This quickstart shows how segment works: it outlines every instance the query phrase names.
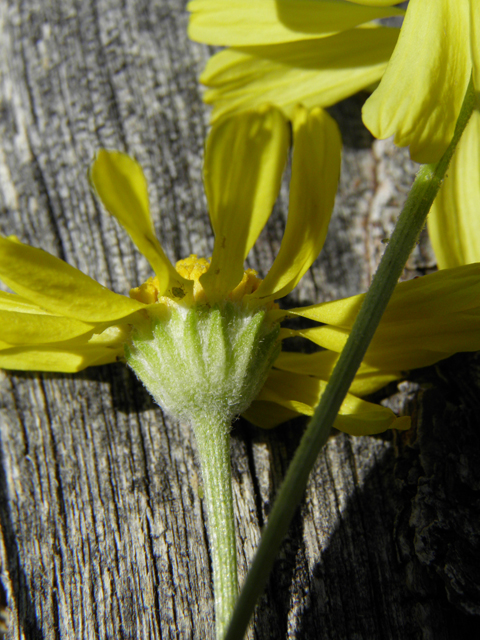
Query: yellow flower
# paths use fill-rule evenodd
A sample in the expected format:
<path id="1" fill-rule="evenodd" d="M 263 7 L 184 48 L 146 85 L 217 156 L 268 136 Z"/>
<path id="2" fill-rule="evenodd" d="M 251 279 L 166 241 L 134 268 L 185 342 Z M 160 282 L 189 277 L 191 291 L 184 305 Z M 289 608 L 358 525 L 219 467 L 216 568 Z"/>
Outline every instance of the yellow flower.
<path id="1" fill-rule="evenodd" d="M 91 171 L 92 184 L 107 209 L 123 226 L 139 249 L 148 259 L 156 275 L 126 297 L 110 291 L 79 271 L 41 250 L 23 244 L 13 237 L 0 237 L 0 277 L 15 293 L 0 293 L 1 338 L 0 367 L 11 369 L 75 372 L 87 367 L 123 359 L 124 349 L 129 353 L 139 349 L 153 319 L 166 318 L 176 309 L 184 310 L 185 318 L 194 309 L 217 311 L 218 305 L 236 305 L 254 314 L 260 310 L 265 326 L 278 326 L 278 310 L 273 301 L 288 294 L 312 264 L 323 245 L 334 201 L 339 176 L 341 143 L 336 123 L 319 108 L 309 113 L 301 107 L 295 112 L 293 131 L 294 147 L 288 221 L 280 251 L 263 282 L 251 270 L 243 271 L 243 263 L 266 222 L 278 193 L 289 146 L 289 127 L 280 112 L 272 108 L 262 108 L 214 126 L 206 144 L 204 178 L 215 242 L 211 261 L 191 256 L 172 266 L 154 234 L 148 201 L 147 185 L 141 167 L 131 158 L 118 152 L 100 151 Z M 342 425 L 355 424 L 353 430 L 384 430 L 396 421 L 391 411 L 351 396 L 346 400 Z M 304 412 L 312 413 L 322 387 L 318 386 Z M 205 318 L 198 316 L 195 320 L 199 325 Z M 195 339 L 194 333 L 183 335 Z M 202 391 L 199 379 L 198 394 Z"/>
<path id="2" fill-rule="evenodd" d="M 318 106 L 327 107 L 381 80 L 398 38 L 399 30 L 372 24 L 372 20 L 404 13 L 387 5 L 395 3 L 383 1 L 356 3 L 330 0 L 237 0 L 226 2 L 215 0 L 194 0 L 187 5 L 190 11 L 189 36 L 196 41 L 231 47 L 210 58 L 200 80 L 209 88 L 204 97 L 205 102 L 213 104 L 212 121 L 229 114 L 268 102 L 277 106 L 290 118 L 297 103 L 309 107 Z"/>
<path id="3" fill-rule="evenodd" d="M 171 339 L 162 322 L 176 309 L 194 331 L 182 327 L 182 349 L 196 348 L 197 329 L 203 322 L 210 332 L 222 308 L 240 317 L 259 317 L 265 333 L 285 318 L 298 315 L 324 323 L 316 328 L 300 330 L 281 329 L 280 339 L 298 334 L 328 349 L 311 355 L 281 352 L 250 408 L 242 408 L 243 414 L 259 426 L 272 426 L 299 414 L 312 414 L 356 315 L 362 296 L 282 312 L 273 301 L 291 292 L 321 250 L 332 210 L 339 173 L 341 141 L 335 123 L 324 111 L 299 108 L 294 115 L 293 137 L 294 145 L 288 221 L 280 251 L 263 282 L 251 270 L 243 271 L 243 261 L 266 223 L 278 191 L 289 144 L 288 124 L 278 110 L 268 107 L 227 119 L 213 127 L 206 146 L 204 177 L 215 241 L 211 262 L 192 256 L 171 266 L 154 234 L 148 203 L 147 185 L 142 170 L 134 160 L 118 152 L 100 151 L 91 171 L 92 183 L 107 209 L 122 224 L 143 254 L 148 258 L 156 276 L 133 290 L 130 298 L 109 291 L 84 274 L 43 251 L 24 245 L 14 238 L 0 238 L 0 277 L 15 293 L 0 294 L 1 341 L 0 366 L 4 368 L 70 372 L 122 359 L 124 351 L 134 369 L 136 356 L 151 339 L 153 320 L 159 320 L 159 331 L 166 341 Z M 391 427 L 408 428 L 408 418 L 398 419 L 387 409 L 358 398 L 403 375 L 401 371 L 435 362 L 457 351 L 480 349 L 479 265 L 454 269 L 399 285 L 353 385 L 336 422 L 337 428 L 353 434 L 376 433 Z M 203 362 L 194 375 L 193 389 L 203 403 L 215 381 L 215 368 Z M 174 362 L 183 371 L 186 360 L 181 353 Z"/>

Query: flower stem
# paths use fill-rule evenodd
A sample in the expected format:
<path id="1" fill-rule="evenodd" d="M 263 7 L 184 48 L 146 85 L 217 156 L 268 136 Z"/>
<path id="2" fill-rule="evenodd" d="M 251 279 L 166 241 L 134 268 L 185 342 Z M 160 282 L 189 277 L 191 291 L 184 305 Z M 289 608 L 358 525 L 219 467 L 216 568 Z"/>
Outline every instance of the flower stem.
<path id="1" fill-rule="evenodd" d="M 310 473 L 321 449 L 326 442 L 339 409 L 358 369 L 409 256 L 425 223 L 427 215 L 440 186 L 456 146 L 475 106 L 475 98 L 472 81 L 470 82 L 457 123 L 453 139 L 444 155 L 437 164 L 425 165 L 420 169 L 388 245 L 359 312 L 347 342 L 292 461 L 271 512 L 257 551 L 240 594 L 224 640 L 242 640 L 257 600 L 264 588 L 276 556 L 294 513 L 303 496 Z"/>
<path id="2" fill-rule="evenodd" d="M 208 522 L 208 533 L 213 572 L 215 607 L 215 618 L 216 638 L 219 640 L 223 637 L 234 607 L 238 592 L 235 529 L 231 484 L 230 433 L 230 423 L 214 417 L 206 416 L 196 420 L 193 426 L 200 458 Z"/>

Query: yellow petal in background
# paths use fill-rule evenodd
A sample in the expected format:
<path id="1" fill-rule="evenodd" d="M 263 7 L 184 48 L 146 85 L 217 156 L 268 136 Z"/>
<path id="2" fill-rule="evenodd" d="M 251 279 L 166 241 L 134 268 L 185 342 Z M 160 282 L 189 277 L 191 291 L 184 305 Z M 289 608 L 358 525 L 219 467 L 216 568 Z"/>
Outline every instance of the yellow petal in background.
<path id="1" fill-rule="evenodd" d="M 210 269 L 199 279 L 210 300 L 218 299 L 234 289 L 243 277 L 243 264 L 246 256 L 255 242 L 269 217 L 279 191 L 282 175 L 286 161 L 289 142 L 288 126 L 284 118 L 278 110 L 269 107 L 240 114 L 214 125 L 206 143 L 204 167 L 204 180 L 211 221 L 215 236 L 215 242 Z"/>
<path id="2" fill-rule="evenodd" d="M 312 377 L 283 371 L 272 370 L 256 401 L 276 403 L 292 412 L 311 416 L 326 387 L 327 383 Z M 409 418 L 397 418 L 390 409 L 364 401 L 350 394 L 347 394 L 334 425 L 338 429 L 354 435 L 365 435 L 379 433 L 391 428 L 409 429 L 410 423 Z"/>
<path id="3" fill-rule="evenodd" d="M 246 47 L 240 50 L 227 49 L 210 58 L 200 78 L 201 82 L 211 88 L 204 94 L 204 102 L 213 105 L 212 122 L 225 115 L 240 110 L 256 107 L 265 102 L 278 106 L 288 118 L 292 118 L 295 106 L 300 103 L 306 107 L 329 106 L 370 86 L 380 80 L 397 41 L 399 29 L 379 27 L 351 30 L 323 39 L 309 40 L 277 45 Z"/>
<path id="4" fill-rule="evenodd" d="M 455 267 L 480 261 L 480 112 L 475 109 L 461 138 L 451 162 L 446 176 L 428 216 L 428 226 L 429 234 L 437 259 L 439 269 Z"/>
<path id="5" fill-rule="evenodd" d="M 140 165 L 132 158 L 125 154 L 115 151 L 100 150 L 91 168 L 90 175 L 91 183 L 108 212 L 117 219 L 127 232 L 141 253 L 146 257 L 159 280 L 159 295 L 163 295 L 168 288 L 181 286 L 191 289 L 192 285 L 178 274 L 166 256 L 155 234 L 150 213 L 147 183 Z"/>
<path id="6" fill-rule="evenodd" d="M 127 297 L 111 292 L 83 273 L 59 259 L 43 251 L 0 236 L 0 279 L 10 288 L 24 298 L 53 314 L 77 319 L 87 323 L 108 322 L 130 315 L 144 306 L 140 303 Z"/>
<path id="7" fill-rule="evenodd" d="M 247 298 L 264 303 L 284 296 L 292 291 L 317 257 L 323 245 L 333 209 L 340 171 L 341 153 L 341 138 L 336 122 L 324 111 L 318 108 L 309 113 L 304 107 L 298 107 L 293 117 L 294 144 L 288 218 L 285 232 L 279 252 L 269 272 L 255 293 Z"/>
<path id="8" fill-rule="evenodd" d="M 340 0 L 227 0 L 194 0 L 186 6 L 191 13 L 188 34 L 191 39 L 209 44 L 232 46 L 279 43 L 325 36 L 349 29 L 366 22 L 395 15 L 403 15 L 403 11 L 395 8 L 388 8 L 361 6 Z"/>
<path id="9" fill-rule="evenodd" d="M 403 325 L 401 330 L 397 330 L 397 326 L 390 326 L 390 331 L 379 328 L 364 358 L 363 363 L 379 370 L 388 372 L 395 368 L 400 372 L 433 364 L 459 351 L 475 351 L 479 349 L 480 339 L 478 332 L 479 318 L 472 321 L 475 329 L 466 330 L 464 324 L 461 330 L 454 329 L 450 330 L 436 326 L 435 330 L 425 324 L 412 328 L 412 323 Z M 308 339 L 320 347 L 340 353 L 346 344 L 350 330 L 327 326 L 318 327 L 295 331 L 291 331 L 290 337 L 296 336 Z M 364 395 L 356 386 L 355 392 Z M 379 388 L 376 384 L 372 386 Z"/>
<path id="10" fill-rule="evenodd" d="M 410 146 L 410 154 L 413 160 L 424 163 L 438 162 L 451 140 L 472 71 L 470 44 L 469 0 L 410 0 L 398 43 L 381 83 L 365 104 L 363 110 L 363 120 L 375 137 L 383 139 L 395 134 L 395 143 L 399 146 Z"/>

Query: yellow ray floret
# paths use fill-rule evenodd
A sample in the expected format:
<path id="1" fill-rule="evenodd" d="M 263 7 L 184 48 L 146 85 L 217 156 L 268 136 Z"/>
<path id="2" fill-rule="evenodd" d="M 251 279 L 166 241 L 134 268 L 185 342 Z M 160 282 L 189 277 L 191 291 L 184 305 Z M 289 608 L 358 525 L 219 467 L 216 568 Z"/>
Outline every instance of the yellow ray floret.
<path id="1" fill-rule="evenodd" d="M 443 183 L 429 213 L 428 222 L 428 230 L 439 268 L 451 268 L 480 261 L 480 111 L 474 110 L 455 152 Z"/>
<path id="2" fill-rule="evenodd" d="M 418 162 L 428 163 L 438 161 L 450 143 L 470 78 L 473 71 L 475 83 L 480 73 L 478 68 L 480 44 L 480 13 L 478 0 L 437 0 L 433 3 L 429 0 L 411 0 L 409 4 L 398 42 L 384 76 L 379 86 L 366 103 L 363 110 L 363 118 L 366 125 L 377 138 L 386 138 L 394 134 L 396 145 L 410 147 L 411 157 Z"/>
<path id="3" fill-rule="evenodd" d="M 361 6 L 337 0 L 297 0 L 228 0 L 194 0 L 186 6 L 191 13 L 188 32 L 191 39 L 211 44 L 237 46 L 260 44 L 270 44 L 328 36 L 376 19 L 403 14 L 401 10 L 391 7 Z"/>

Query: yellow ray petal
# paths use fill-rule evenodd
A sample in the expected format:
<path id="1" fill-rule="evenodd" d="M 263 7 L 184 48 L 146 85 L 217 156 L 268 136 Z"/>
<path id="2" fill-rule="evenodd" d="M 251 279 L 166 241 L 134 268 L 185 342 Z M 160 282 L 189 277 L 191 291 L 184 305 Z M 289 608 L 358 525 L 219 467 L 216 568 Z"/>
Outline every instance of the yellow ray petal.
<path id="1" fill-rule="evenodd" d="M 263 388 L 257 398 L 258 401 L 275 402 L 290 410 L 307 415 L 312 415 L 326 387 L 326 382 L 312 377 L 281 371 L 272 370 Z M 354 435 L 365 435 L 379 433 L 390 428 L 409 428 L 410 424 L 408 418 L 397 419 L 391 410 L 376 404 L 369 403 L 350 394 L 347 394 L 334 425 L 338 429 Z"/>
<path id="2" fill-rule="evenodd" d="M 324 380 L 328 380 L 338 359 L 338 353 L 326 350 L 308 354 L 295 352 L 291 352 L 282 350 L 275 361 L 274 368 L 306 375 L 312 375 Z"/>
<path id="3" fill-rule="evenodd" d="M 337 417 L 333 425 L 336 429 L 354 436 L 371 435 L 381 433 L 389 429 L 406 430 L 410 429 L 411 425 L 411 420 L 409 416 L 396 417 L 394 413 L 389 409 L 380 405 L 366 402 L 359 399 L 349 394 L 342 405 L 341 412 Z"/>
<path id="4" fill-rule="evenodd" d="M 429 365 L 458 351 L 475 351 L 480 349 L 480 263 L 450 269 L 446 269 L 427 276 L 401 283 L 397 286 L 364 359 L 367 364 L 380 368 L 406 370 Z M 295 314 L 329 324 L 292 333 L 301 335 L 326 348 L 339 352 L 343 348 L 363 298 L 364 294 L 350 298 L 288 311 Z"/>
<path id="5" fill-rule="evenodd" d="M 407 322 L 413 326 L 418 325 L 419 320 L 425 319 L 429 322 L 442 318 L 449 322 L 455 322 L 457 314 L 462 311 L 474 311 L 479 309 L 479 295 L 480 264 L 472 264 L 441 271 L 407 281 L 398 284 L 382 318 L 381 324 L 402 325 Z M 288 310 L 288 314 L 298 315 L 315 321 L 348 329 L 352 326 L 365 295 L 362 294 L 339 300 Z M 412 311 L 418 311 L 418 317 L 413 315 Z"/>
<path id="6" fill-rule="evenodd" d="M 301 413 L 283 407 L 276 403 L 272 402 L 258 401 L 254 401 L 246 411 L 241 415 L 253 424 L 262 428 L 272 428 L 293 418 L 298 417 Z"/>
<path id="7" fill-rule="evenodd" d="M 40 314 L 51 315 L 46 311 L 19 295 L 6 292 L 0 290 L 0 310 L 11 311 L 28 314 Z"/>
<path id="8" fill-rule="evenodd" d="M 472 77 L 474 86 L 478 95 L 480 92 L 480 3 L 476 0 L 470 0 L 470 27 L 471 31 L 470 36 L 470 49 L 473 66 L 473 72 Z"/>
<path id="9" fill-rule="evenodd" d="M 380 341 L 373 343 L 365 357 L 365 361 L 379 367 L 391 367 L 393 363 L 403 370 L 407 370 L 429 366 L 458 352 L 468 352 L 480 350 L 480 341 L 478 323 L 475 331 L 467 331 L 463 333 L 456 332 L 437 335 L 435 341 L 427 334 L 413 340 L 399 341 L 389 345 L 384 345 Z M 422 345 L 428 344 L 427 349 Z"/>
<path id="10" fill-rule="evenodd" d="M 225 115 L 236 111 L 254 108 L 266 102 L 281 108 L 287 118 L 291 118 L 296 105 L 300 103 L 306 107 L 329 106 L 370 86 L 380 80 L 397 41 L 399 29 L 380 27 L 349 30 L 326 39 L 301 41 L 292 43 L 245 48 L 241 50 L 226 49 L 210 58 L 199 80 L 210 88 L 204 95 L 204 101 L 214 107 L 211 118 L 212 122 Z"/>
<path id="11" fill-rule="evenodd" d="M 210 300 L 222 297 L 242 280 L 244 260 L 267 221 L 279 191 L 282 173 L 285 166 L 289 141 L 289 135 L 286 121 L 278 110 L 266 107 L 252 112 L 245 112 L 214 125 L 208 138 L 205 152 L 204 179 L 212 226 L 215 233 L 215 242 L 210 269 L 199 279 Z"/>
<path id="12" fill-rule="evenodd" d="M 110 291 L 86 275 L 59 259 L 43 251 L 0 236 L 0 278 L 8 287 L 33 303 L 52 313 L 89 323 L 110 322 L 129 315 L 145 306 L 134 300 Z"/>
<path id="13" fill-rule="evenodd" d="M 367 6 L 379 7 L 383 7 L 392 6 L 398 4 L 398 0 L 348 0 L 348 2 Z"/>
<path id="14" fill-rule="evenodd" d="M 99 346 L 85 347 L 68 347 L 64 349 L 60 347 L 22 347 L 0 350 L 0 368 L 14 370 L 56 372 L 72 373 L 80 371 L 90 366 L 97 366 L 115 362 L 123 356 L 123 348 L 111 349 Z"/>
<path id="15" fill-rule="evenodd" d="M 429 213 L 428 222 L 429 235 L 437 258 L 438 267 L 444 269 L 480 261 L 480 112 L 475 109 L 456 150 L 444 181 Z"/>
<path id="16" fill-rule="evenodd" d="M 234 46 L 288 42 L 303 39 L 323 37 L 352 28 L 360 24 L 381 18 L 404 14 L 400 9 L 361 6 L 337 0 L 252 0 L 194 0 L 186 6 L 191 13 L 188 31 L 189 37 L 194 40 L 210 44 Z"/>
<path id="17" fill-rule="evenodd" d="M 275 362 L 274 368 L 282 370 L 316 377 L 323 380 L 328 380 L 338 360 L 339 354 L 330 350 L 326 350 L 310 354 L 298 353 L 282 351 Z M 393 381 L 404 377 L 399 370 L 395 371 L 386 369 L 381 369 L 362 363 L 349 390 L 353 394 L 360 397 L 371 394 Z"/>
<path id="18" fill-rule="evenodd" d="M 454 353 L 464 351 L 476 351 L 480 349 L 480 339 L 477 319 L 474 330 L 459 330 L 446 331 L 442 329 L 423 326 L 414 336 L 408 335 L 408 331 L 400 332 L 393 339 L 380 329 L 374 338 L 364 358 L 364 363 L 381 371 L 390 371 L 395 368 L 399 371 L 407 371 L 411 369 L 428 366 L 448 357 Z M 349 334 L 348 330 L 325 326 L 295 331 L 291 334 L 307 339 L 324 348 L 340 353 L 345 345 Z M 355 394 L 364 395 L 361 385 L 355 388 Z M 372 387 L 381 388 L 376 382 L 377 376 L 373 378 Z M 373 389 L 364 393 L 370 393 L 377 389 Z M 423 328 L 423 335 L 416 335 L 421 333 Z M 403 377 L 399 375 L 393 378 Z"/>
<path id="19" fill-rule="evenodd" d="M 109 151 L 102 149 L 98 154 L 91 168 L 90 175 L 91 183 L 108 212 L 115 217 L 127 232 L 141 253 L 146 257 L 159 280 L 159 295 L 163 295 L 169 288 L 182 286 L 191 289 L 193 285 L 181 277 L 167 258 L 155 234 L 150 213 L 147 183 L 140 165 L 132 158 L 125 154 L 115 151 Z"/>
<path id="20" fill-rule="evenodd" d="M 437 162 L 443 154 L 451 140 L 472 71 L 469 26 L 469 0 L 437 0 L 433 2 L 421 0 L 410 0 L 399 40 L 380 85 L 363 106 L 363 120 L 375 137 L 384 139 L 395 133 L 395 143 L 399 146 L 410 146 L 411 158 L 418 162 Z"/>
<path id="21" fill-rule="evenodd" d="M 298 107 L 294 115 L 293 125 L 294 135 L 294 145 L 289 211 L 286 228 L 279 252 L 269 272 L 258 289 L 249 298 L 264 303 L 284 296 L 292 291 L 317 257 L 324 243 L 335 199 L 340 171 L 341 153 L 341 137 L 335 121 L 323 110 L 316 108 L 310 114 L 302 107 Z"/>
<path id="22" fill-rule="evenodd" d="M 323 325 L 319 327 L 312 327 L 307 329 L 295 330 L 291 330 L 289 338 L 290 337 L 298 336 L 307 339 L 321 347 L 335 352 L 340 353 L 344 347 L 348 338 L 350 331 L 345 329 L 328 325 Z"/>
<path id="23" fill-rule="evenodd" d="M 40 344 L 58 342 L 70 339 L 93 332 L 94 325 L 89 325 L 74 319 L 49 315 L 0 310 L 0 335 L 2 340 L 14 345 Z"/>

